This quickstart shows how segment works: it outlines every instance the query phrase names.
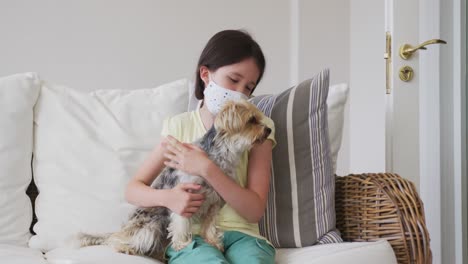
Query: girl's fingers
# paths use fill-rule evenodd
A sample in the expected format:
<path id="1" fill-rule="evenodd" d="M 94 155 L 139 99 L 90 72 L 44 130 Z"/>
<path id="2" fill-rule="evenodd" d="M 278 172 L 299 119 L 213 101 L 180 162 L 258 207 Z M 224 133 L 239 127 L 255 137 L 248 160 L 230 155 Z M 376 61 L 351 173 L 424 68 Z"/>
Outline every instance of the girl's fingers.
<path id="1" fill-rule="evenodd" d="M 204 151 L 200 146 L 194 145 L 192 144 L 191 146 L 192 148 L 200 151 Z"/>
<path id="2" fill-rule="evenodd" d="M 189 206 L 193 207 L 197 207 L 197 208 L 201 206 L 202 205 L 204 201 L 203 200 L 199 200 L 197 201 L 193 201 L 189 203 Z"/>
<path id="3" fill-rule="evenodd" d="M 190 200 L 193 201 L 200 201 L 204 200 L 204 196 L 203 194 L 199 194 L 195 193 L 191 195 Z"/>
<path id="4" fill-rule="evenodd" d="M 173 168 L 178 169 L 179 164 L 173 161 L 164 161 L 165 166 Z"/>
<path id="5" fill-rule="evenodd" d="M 168 135 L 166 138 L 168 142 L 172 144 L 173 142 L 177 142 L 178 140 L 173 137 L 174 136 Z"/>
<path id="6" fill-rule="evenodd" d="M 186 149 L 187 150 L 193 150 L 200 151 L 204 152 L 204 151 L 200 146 L 188 143 L 182 143 L 183 145 Z"/>
<path id="7" fill-rule="evenodd" d="M 185 209 L 184 213 L 194 213 L 198 211 L 199 207 L 189 207 Z"/>
<path id="8" fill-rule="evenodd" d="M 164 153 L 164 156 L 167 158 L 171 161 L 179 162 L 178 161 L 177 156 L 169 153 Z"/>
<path id="9" fill-rule="evenodd" d="M 185 149 L 188 150 L 203 150 L 198 146 L 193 144 L 187 143 L 182 143 Z"/>
<path id="10" fill-rule="evenodd" d="M 180 154 L 181 152 L 180 150 L 172 145 L 167 145 L 167 149 L 173 153 L 176 154 Z"/>
<path id="11" fill-rule="evenodd" d="M 164 156 L 170 160 L 174 160 L 172 159 L 176 158 L 176 155 L 175 155 L 171 153 L 166 152 L 162 154 L 164 155 Z"/>
<path id="12" fill-rule="evenodd" d="M 200 189 L 201 187 L 201 185 L 193 183 L 180 183 L 181 188 L 185 191 L 187 191 L 191 190 L 196 191 Z M 195 193 L 194 195 L 196 195 Z"/>
<path id="13" fill-rule="evenodd" d="M 182 152 L 186 150 L 184 145 L 176 139 L 174 137 L 170 136 L 168 136 L 168 139 L 171 146 L 175 147 L 178 151 Z"/>

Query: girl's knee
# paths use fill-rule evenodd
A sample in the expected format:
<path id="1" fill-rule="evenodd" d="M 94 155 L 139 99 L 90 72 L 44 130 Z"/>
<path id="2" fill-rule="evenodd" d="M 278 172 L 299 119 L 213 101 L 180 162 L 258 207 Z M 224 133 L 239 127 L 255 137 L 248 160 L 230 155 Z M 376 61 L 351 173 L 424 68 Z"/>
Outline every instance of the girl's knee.
<path id="1" fill-rule="evenodd" d="M 176 251 L 172 248 L 170 246 L 166 252 L 166 256 L 168 263 L 172 264 L 195 263 L 220 264 L 230 264 L 224 257 L 223 253 L 211 245 L 206 243 L 203 239 L 196 237 L 188 246 L 179 251 Z"/>
<path id="2" fill-rule="evenodd" d="M 226 259 L 232 264 L 241 263 L 264 264 L 271 264 L 275 263 L 275 249 L 269 243 L 262 239 L 252 238 L 241 241 L 238 241 L 236 245 L 231 246 L 228 250 L 225 255 Z"/>

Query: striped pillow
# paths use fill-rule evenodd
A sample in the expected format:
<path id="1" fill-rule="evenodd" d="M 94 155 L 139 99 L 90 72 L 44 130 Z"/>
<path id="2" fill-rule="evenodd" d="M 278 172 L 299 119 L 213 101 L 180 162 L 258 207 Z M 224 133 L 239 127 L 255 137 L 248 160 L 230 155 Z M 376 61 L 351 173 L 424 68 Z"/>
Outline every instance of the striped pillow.
<path id="1" fill-rule="evenodd" d="M 277 144 L 273 150 L 272 171 L 272 176 L 266 213 L 260 223 L 260 233 L 271 241 L 275 247 L 301 247 L 325 243 L 342 242 L 341 238 L 335 229 L 334 180 L 333 166 L 330 154 L 330 148 L 328 135 L 327 112 L 326 102 L 329 88 L 329 70 L 325 69 L 315 76 L 279 94 L 273 95 L 261 95 L 250 99 L 255 105 L 274 121 Z"/>

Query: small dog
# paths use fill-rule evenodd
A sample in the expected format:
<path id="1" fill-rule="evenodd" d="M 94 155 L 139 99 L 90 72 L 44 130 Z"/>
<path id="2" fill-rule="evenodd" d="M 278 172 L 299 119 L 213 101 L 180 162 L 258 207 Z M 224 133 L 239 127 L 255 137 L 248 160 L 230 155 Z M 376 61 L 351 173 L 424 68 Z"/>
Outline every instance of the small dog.
<path id="1" fill-rule="evenodd" d="M 196 213 L 190 218 L 186 218 L 172 212 L 168 209 L 163 207 L 143 208 L 137 208 L 119 232 L 101 235 L 92 235 L 81 233 L 77 236 L 81 247 L 93 245 L 109 245 L 119 252 L 134 255 L 144 255 L 160 259 L 171 237 L 172 247 L 176 250 L 181 250 L 192 241 L 191 227 L 192 221 L 201 222 L 200 235 L 210 244 L 223 251 L 222 232 L 216 228 L 216 217 L 225 202 L 211 186 L 201 176 L 189 175 L 181 171 L 166 167 L 156 179 L 151 186 L 157 189 L 171 189 L 179 183 L 195 183 L 201 185 L 200 193 L 205 194 L 205 201 Z M 200 139 L 193 143 L 202 148 L 208 155 L 221 169 L 227 175 L 236 181 L 236 169 L 242 153 L 249 149 L 256 143 L 262 143 L 272 131 L 262 121 L 264 115 L 252 104 L 245 101 L 237 102 L 229 101 L 223 108 L 216 117 L 212 128 Z"/>

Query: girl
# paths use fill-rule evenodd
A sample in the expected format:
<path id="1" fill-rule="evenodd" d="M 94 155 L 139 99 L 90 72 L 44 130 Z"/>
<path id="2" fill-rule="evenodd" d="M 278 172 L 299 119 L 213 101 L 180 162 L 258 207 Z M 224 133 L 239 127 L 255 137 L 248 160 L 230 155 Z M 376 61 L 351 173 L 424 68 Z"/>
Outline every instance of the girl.
<path id="1" fill-rule="evenodd" d="M 143 207 L 163 206 L 185 217 L 190 217 L 199 209 L 204 199 L 203 195 L 196 193 L 200 186 L 193 184 L 180 184 L 172 189 L 158 190 L 149 187 L 165 166 L 178 169 L 190 174 L 202 176 L 227 202 L 218 215 L 218 225 L 224 232 L 223 240 L 224 253 L 205 242 L 199 235 L 194 235 L 192 243 L 178 252 L 169 246 L 165 254 L 170 263 L 274 263 L 275 251 L 269 242 L 259 234 L 258 223 L 264 213 L 269 187 L 272 150 L 275 143 L 273 122 L 267 118 L 268 125 L 272 130 L 268 139 L 260 145 L 254 145 L 249 154 L 245 152 L 237 170 L 237 182 L 233 181 L 220 170 L 218 166 L 211 161 L 203 150 L 189 143 L 203 136 L 213 124 L 216 115 L 225 100 L 231 100 L 250 96 L 262 78 L 265 66 L 265 60 L 260 47 L 247 33 L 235 30 L 225 30 L 214 35 L 206 45 L 199 59 L 196 71 L 195 94 L 198 99 L 203 99 L 202 107 L 198 110 L 177 115 L 164 120 L 161 143 L 155 148 L 127 186 L 126 199 L 132 204 Z M 193 235 L 198 233 L 199 225 L 193 225 Z"/>

